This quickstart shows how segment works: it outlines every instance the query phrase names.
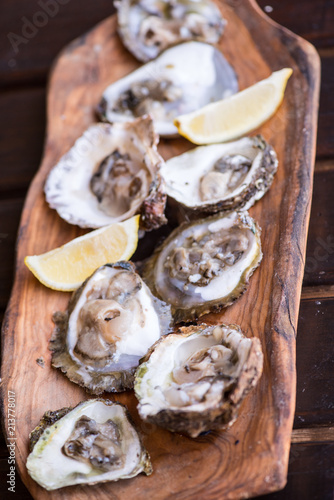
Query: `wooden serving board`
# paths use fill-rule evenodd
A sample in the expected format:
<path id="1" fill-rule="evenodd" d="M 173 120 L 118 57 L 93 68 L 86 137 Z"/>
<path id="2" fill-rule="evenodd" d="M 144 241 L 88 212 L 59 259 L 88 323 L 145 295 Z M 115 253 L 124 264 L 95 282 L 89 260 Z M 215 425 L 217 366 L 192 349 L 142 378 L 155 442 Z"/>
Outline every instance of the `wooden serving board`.
<path id="1" fill-rule="evenodd" d="M 219 46 L 236 70 L 241 90 L 283 67 L 293 67 L 294 73 L 288 84 L 284 101 L 278 111 L 259 131 L 276 149 L 279 160 L 279 169 L 270 191 L 249 211 L 262 227 L 263 261 L 251 279 L 247 292 L 232 306 L 218 316 L 211 315 L 207 320 L 238 323 L 248 335 L 260 337 L 264 353 L 264 373 L 258 385 L 243 403 L 238 420 L 228 431 L 212 432 L 194 440 L 141 422 L 136 411 L 136 400 L 131 392 L 109 397 L 127 405 L 143 436 L 143 440 L 152 458 L 154 473 L 149 477 L 141 476 L 128 480 L 96 486 L 71 487 L 47 493 L 28 476 L 25 466 L 28 449 L 28 436 L 46 410 L 76 405 L 79 401 L 90 398 L 84 390 L 73 384 L 57 370 L 51 368 L 48 344 L 53 328 L 51 317 L 54 310 L 65 310 L 70 294 L 53 291 L 40 284 L 23 264 L 24 256 L 48 251 L 84 233 L 79 228 L 69 225 L 47 206 L 43 193 L 43 184 L 50 169 L 90 124 L 95 120 L 94 109 L 105 87 L 140 65 L 124 48 L 116 34 L 116 16 L 108 18 L 91 31 L 66 47 L 57 60 L 50 77 L 48 99 L 48 124 L 43 162 L 29 190 L 22 216 L 18 239 L 15 281 L 2 332 L 2 378 L 3 420 L 7 437 L 12 437 L 8 424 L 8 391 L 15 395 L 16 466 L 25 483 L 35 499 L 155 499 L 233 499 L 250 497 L 281 489 L 285 485 L 295 401 L 295 338 L 311 199 L 320 72 L 318 56 L 312 46 L 271 21 L 261 12 L 254 0 L 217 2 L 228 24 Z M 165 159 L 189 149 L 191 145 L 184 138 L 161 142 L 160 151 Z M 42 356 L 46 365 L 42 368 L 35 360 Z"/>

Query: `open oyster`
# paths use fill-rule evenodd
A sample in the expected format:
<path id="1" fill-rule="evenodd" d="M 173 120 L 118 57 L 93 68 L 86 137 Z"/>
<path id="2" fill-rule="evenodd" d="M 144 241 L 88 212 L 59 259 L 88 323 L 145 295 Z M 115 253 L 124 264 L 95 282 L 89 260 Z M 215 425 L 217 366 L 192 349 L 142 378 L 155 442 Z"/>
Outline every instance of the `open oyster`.
<path id="1" fill-rule="evenodd" d="M 123 78 L 111 84 L 104 92 L 98 110 L 102 118 L 110 122 L 130 120 L 149 112 L 153 118 L 156 132 L 164 136 L 177 135 L 177 130 L 173 123 L 175 117 L 195 110 L 211 102 L 219 100 L 238 91 L 238 85 L 235 73 L 220 51 L 207 44 L 199 42 L 188 42 L 168 49 L 155 60 L 146 64 Z M 199 72 L 199 60 L 201 68 Z"/>
<path id="2" fill-rule="evenodd" d="M 155 58 L 164 50 L 172 45 L 189 40 L 197 40 L 214 44 L 219 40 L 226 22 L 222 17 L 220 11 L 214 3 L 208 0 L 122 0 L 115 3 L 118 11 L 118 31 L 124 44 L 133 55 L 141 61 L 147 61 Z"/>
<path id="3" fill-rule="evenodd" d="M 179 203 L 187 210 L 198 213 L 213 213 L 223 210 L 247 209 L 263 196 L 270 186 L 277 169 L 278 162 L 276 154 L 272 147 L 260 136 L 243 138 L 235 142 L 198 147 L 167 161 L 161 170 L 161 174 L 165 181 L 167 194 Z"/>
<path id="4" fill-rule="evenodd" d="M 141 214 L 140 227 L 145 230 L 156 229 L 167 221 L 164 215 L 166 195 L 159 171 L 163 161 L 157 151 L 158 136 L 154 132 L 151 118 L 146 116 L 129 123 L 105 124 L 93 124 L 76 142 L 69 152 L 62 157 L 59 162 L 51 171 L 46 181 L 45 192 L 47 201 L 51 207 L 56 209 L 60 216 L 68 222 L 83 227 L 96 228 L 125 220 L 136 214 Z"/>
<path id="5" fill-rule="evenodd" d="M 256 384 L 262 373 L 263 358 L 260 341 L 256 338 L 249 339 L 244 336 L 237 325 L 221 325 L 215 326 L 200 325 L 181 328 L 178 333 L 169 335 L 157 342 L 149 352 L 136 372 L 135 392 L 139 402 L 138 411 L 143 419 L 173 431 L 184 433 L 196 438 L 202 432 L 231 425 L 235 421 L 238 409 L 245 396 Z"/>
<path id="6" fill-rule="evenodd" d="M 120 262 L 115 264 L 106 264 L 95 271 L 72 296 L 67 311 L 54 313 L 55 330 L 50 342 L 50 349 L 52 353 L 52 365 L 62 370 L 70 380 L 84 387 L 90 392 L 98 394 L 104 391 L 117 392 L 133 387 L 133 376 L 140 359 L 160 336 L 167 333 L 171 319 L 169 308 L 153 296 L 130 262 Z"/>
<path id="7" fill-rule="evenodd" d="M 31 477 L 43 487 L 49 490 L 53 490 L 74 484 L 95 484 L 99 482 L 112 481 L 133 477 L 142 472 L 149 475 L 152 471 L 149 455 L 143 447 L 125 406 L 108 401 L 96 399 L 82 402 L 73 409 L 69 408 L 46 412 L 40 423 L 30 435 L 30 446 L 31 452 L 27 460 L 27 470 Z"/>
<path id="8" fill-rule="evenodd" d="M 175 322 L 191 321 L 209 312 L 217 312 L 229 305 L 241 295 L 245 290 L 251 275 L 260 262 L 262 257 L 260 234 L 260 230 L 255 221 L 245 212 L 226 212 L 193 222 L 185 222 L 172 232 L 162 245 L 147 262 L 143 272 L 144 279 L 151 289 L 154 295 L 171 305 Z"/>

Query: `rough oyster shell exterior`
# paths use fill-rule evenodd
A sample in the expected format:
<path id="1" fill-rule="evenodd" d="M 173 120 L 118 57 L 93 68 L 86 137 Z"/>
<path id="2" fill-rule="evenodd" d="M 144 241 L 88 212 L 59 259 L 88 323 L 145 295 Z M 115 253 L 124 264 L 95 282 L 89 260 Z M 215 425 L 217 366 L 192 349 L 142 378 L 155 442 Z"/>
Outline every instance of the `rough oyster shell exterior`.
<path id="1" fill-rule="evenodd" d="M 130 262 L 121 262 L 114 264 L 106 264 L 95 271 L 81 286 L 78 290 L 73 293 L 66 312 L 56 312 L 53 317 L 55 328 L 50 341 L 50 349 L 52 353 L 52 366 L 59 369 L 73 382 L 84 387 L 89 393 L 100 394 L 105 391 L 110 392 L 120 392 L 133 387 L 134 373 L 142 356 L 145 352 L 144 346 L 148 349 L 160 336 L 168 332 L 171 319 L 169 307 L 154 297 L 146 286 L 135 272 L 135 266 Z M 81 333 L 73 330 L 77 327 L 76 323 L 72 324 L 73 313 L 80 319 L 80 313 L 87 302 L 80 303 L 84 294 L 84 301 L 103 278 L 102 273 L 109 270 L 115 272 L 114 277 L 119 273 L 124 273 L 130 278 L 134 277 L 137 284 L 134 293 L 134 300 L 143 301 L 145 296 L 145 303 L 140 310 L 144 316 L 144 324 L 142 330 L 139 325 L 141 319 L 129 326 L 129 335 L 133 335 L 135 331 L 137 338 L 137 347 L 132 347 L 132 354 L 127 354 L 128 347 L 122 348 L 126 350 L 121 357 L 117 356 L 117 346 L 115 361 L 113 357 L 113 351 L 106 351 L 107 363 L 99 363 L 99 357 L 94 361 L 94 350 L 93 346 L 84 355 L 76 353 L 76 348 Z M 107 294 L 103 291 L 102 299 Z M 111 308 L 115 309 L 116 305 L 112 304 Z M 149 337 L 146 329 L 150 331 Z M 126 294 L 126 289 L 121 293 Z M 110 279 L 108 275 L 106 280 Z"/>
<path id="2" fill-rule="evenodd" d="M 133 477 L 142 472 L 148 475 L 152 473 L 152 468 L 149 455 L 143 446 L 126 407 L 120 403 L 101 399 L 95 399 L 79 403 L 75 408 L 63 408 L 59 410 L 46 412 L 38 425 L 30 434 L 30 454 L 27 461 L 27 469 L 32 478 L 49 491 L 75 484 L 87 484 L 91 485 L 112 480 L 113 481 Z M 116 464 L 115 469 L 119 471 L 106 472 L 96 469 L 92 465 L 90 470 L 75 459 L 69 459 L 63 452 L 63 446 L 80 416 L 88 417 L 103 425 L 104 422 L 112 422 L 118 429 L 121 447 L 124 454 L 123 459 L 125 463 L 123 469 Z M 109 453 L 113 453 L 112 447 Z"/>
<path id="3" fill-rule="evenodd" d="M 59 215 L 68 222 L 86 228 L 97 228 L 127 219 L 136 214 L 140 214 L 140 228 L 148 231 L 157 228 L 166 223 L 164 212 L 166 201 L 165 186 L 160 174 L 160 170 L 163 160 L 156 150 L 159 139 L 153 128 L 152 120 L 148 115 L 131 122 L 110 124 L 96 124 L 89 127 L 86 131 L 76 142 L 69 152 L 65 154 L 51 171 L 45 185 L 45 195 L 50 207 L 56 209 Z M 147 183 L 142 184 L 148 188 L 140 193 L 123 213 L 112 215 L 102 209 L 99 199 L 93 192 L 90 186 L 91 179 L 98 170 L 102 162 L 115 151 L 120 151 L 124 156 L 131 152 L 131 160 L 137 172 L 141 173 L 147 179 Z"/>
<path id="4" fill-rule="evenodd" d="M 260 233 L 260 229 L 256 222 L 245 212 L 222 212 L 206 218 L 190 222 L 184 222 L 171 233 L 162 244 L 147 261 L 142 273 L 144 281 L 148 284 L 153 294 L 170 305 L 175 323 L 193 321 L 210 312 L 217 313 L 234 302 L 247 288 L 250 277 L 261 262 L 262 256 Z M 215 233 L 219 233 L 221 229 L 223 233 L 224 244 L 228 247 L 229 231 L 232 231 L 233 242 L 247 239 L 248 243 L 243 253 L 237 262 L 231 266 L 218 263 L 218 277 L 208 281 L 213 293 L 201 283 L 199 287 L 191 276 L 200 277 L 199 272 L 203 274 L 207 273 L 211 257 L 204 256 L 204 271 L 195 270 L 192 275 L 188 273 L 184 279 L 173 276 L 173 267 L 177 273 L 179 264 L 175 263 L 175 252 L 182 252 L 186 245 L 186 252 L 196 251 L 198 247 L 196 239 L 200 241 L 202 237 L 210 242 Z M 240 237 L 234 233 L 240 231 Z M 185 258 L 191 259 L 190 255 Z M 227 283 L 225 287 L 224 279 Z"/>
<path id="5" fill-rule="evenodd" d="M 156 132 L 162 136 L 171 137 L 179 135 L 177 129 L 173 123 L 174 119 L 181 114 L 188 113 L 205 105 L 232 95 L 238 91 L 238 81 L 234 70 L 219 50 L 212 46 L 205 43 L 192 41 L 169 48 L 156 59 L 144 65 L 108 86 L 104 91 L 100 102 L 97 111 L 102 120 L 110 122 L 122 122 L 130 120 L 145 113 L 151 114 L 153 119 Z M 198 61 L 201 61 L 201 72 L 198 68 Z"/>
<path id="6" fill-rule="evenodd" d="M 223 31 L 226 22 L 222 17 L 218 8 L 213 2 L 206 0 L 184 0 L 180 2 L 173 2 L 163 0 L 159 2 L 150 0 L 121 0 L 114 3 L 117 9 L 118 27 L 118 32 L 125 46 L 139 61 L 146 62 L 155 58 L 168 47 L 175 44 L 191 40 L 196 40 L 212 44 L 217 43 Z M 196 33 L 196 26 L 201 21 L 202 30 Z M 191 27 L 186 27 L 190 20 Z M 142 35 L 148 34 L 147 40 Z M 143 34 L 143 23 L 146 27 Z M 174 10 L 177 16 L 172 16 Z"/>
<path id="7" fill-rule="evenodd" d="M 192 218 L 203 216 L 227 210 L 247 210 L 268 191 L 273 181 L 278 165 L 277 155 L 272 147 L 266 142 L 262 136 L 246 137 L 230 143 L 201 146 L 168 160 L 162 168 L 161 173 L 166 183 L 166 190 L 168 197 L 172 198 L 182 209 L 182 213 Z M 222 174 L 213 170 L 220 159 L 233 158 L 249 159 L 249 168 L 243 176 L 242 174 L 233 188 L 227 189 L 228 182 L 231 178 L 226 173 Z M 204 181 L 212 173 L 216 174 L 211 181 L 212 192 L 208 191 L 208 197 L 201 197 L 201 189 Z M 218 189 L 220 182 L 222 189 Z"/>
<path id="8" fill-rule="evenodd" d="M 214 326 L 202 325 L 194 325 L 180 328 L 177 332 L 159 340 L 150 350 L 143 360 L 136 373 L 135 392 L 139 402 L 138 410 L 141 417 L 145 420 L 170 430 L 194 437 L 205 431 L 225 428 L 231 426 L 237 417 L 238 410 L 244 398 L 257 383 L 262 373 L 263 357 L 260 340 L 256 338 L 245 338 L 239 326 L 222 324 Z M 205 343 L 211 347 L 217 345 L 231 351 L 231 356 L 226 364 L 229 369 L 225 373 L 223 365 L 210 379 L 211 387 L 194 402 L 180 403 L 179 399 L 170 401 L 166 395 L 173 385 L 175 394 L 179 394 L 186 387 L 174 382 L 174 376 L 175 370 L 184 365 L 186 374 L 192 371 L 188 360 L 196 352 L 196 348 L 202 350 Z M 209 378 L 204 376 L 204 380 L 208 382 Z M 190 341 L 187 348 L 186 341 Z M 196 368 L 198 372 L 198 363 Z"/>

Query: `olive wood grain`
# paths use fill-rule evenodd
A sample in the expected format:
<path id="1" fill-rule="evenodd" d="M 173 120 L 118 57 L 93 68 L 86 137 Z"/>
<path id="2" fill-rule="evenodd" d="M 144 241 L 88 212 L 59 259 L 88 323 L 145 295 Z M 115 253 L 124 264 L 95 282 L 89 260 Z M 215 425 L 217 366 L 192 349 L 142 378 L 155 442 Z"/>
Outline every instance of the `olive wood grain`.
<path id="1" fill-rule="evenodd" d="M 108 18 L 91 31 L 73 42 L 60 54 L 51 73 L 48 95 L 48 122 L 44 157 L 40 168 L 30 188 L 22 215 L 18 240 L 15 281 L 3 328 L 2 389 L 4 426 L 7 433 L 7 393 L 12 390 L 16 395 L 16 457 L 18 471 L 35 499 L 137 499 L 220 499 L 245 498 L 280 489 L 285 485 L 295 402 L 295 339 L 312 189 L 319 85 L 319 59 L 312 46 L 268 19 L 252 0 L 217 2 L 229 23 L 219 46 L 237 72 L 241 90 L 283 67 L 293 67 L 294 73 L 288 85 L 284 102 L 275 115 L 259 130 L 276 149 L 280 163 L 278 172 L 270 191 L 250 212 L 262 228 L 263 262 L 252 278 L 248 291 L 234 305 L 218 316 L 208 316 L 208 322 L 236 322 L 250 336 L 260 337 L 264 352 L 264 373 L 257 387 L 243 403 L 238 420 L 227 432 L 213 432 L 193 440 L 140 422 L 136 410 L 136 400 L 131 392 L 109 397 L 126 403 L 143 436 L 143 441 L 151 455 L 154 471 L 150 477 L 141 476 L 128 480 L 89 487 L 72 487 L 48 493 L 38 486 L 27 474 L 25 463 L 28 452 L 28 434 L 34 428 L 45 411 L 76 404 L 89 396 L 82 389 L 69 382 L 60 372 L 51 368 L 48 342 L 53 328 L 51 316 L 54 311 L 65 309 L 69 295 L 48 289 L 41 285 L 24 266 L 23 260 L 26 255 L 39 254 L 62 244 L 83 233 L 79 228 L 66 224 L 46 204 L 43 193 L 43 184 L 51 167 L 95 118 L 94 111 L 104 87 L 140 65 L 123 47 L 116 34 L 116 17 Z M 192 147 L 185 139 L 161 142 L 160 153 L 167 158 Z M 44 369 L 35 362 L 42 355 L 45 361 Z"/>

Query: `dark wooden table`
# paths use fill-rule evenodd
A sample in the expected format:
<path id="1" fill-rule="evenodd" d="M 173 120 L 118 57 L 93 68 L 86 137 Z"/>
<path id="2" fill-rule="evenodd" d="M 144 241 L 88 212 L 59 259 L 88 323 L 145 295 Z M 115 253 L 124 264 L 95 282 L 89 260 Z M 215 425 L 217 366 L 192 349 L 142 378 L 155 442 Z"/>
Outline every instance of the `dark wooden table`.
<path id="1" fill-rule="evenodd" d="M 262 497 L 271 500 L 332 500 L 334 496 L 334 309 L 334 56 L 334 2 L 330 0 L 259 0 L 260 5 L 271 18 L 313 43 L 319 52 L 322 63 L 322 78 L 316 165 L 314 179 L 314 190 L 297 339 L 297 400 L 287 485 L 283 491 Z M 0 319 L 2 320 L 10 292 L 14 273 L 15 244 L 21 211 L 28 186 L 38 168 L 42 152 L 45 123 L 45 104 L 47 75 L 53 60 L 62 47 L 112 13 L 112 0 L 47 0 L 26 2 L 22 0 L 0 0 L 0 118 Z M 2 436 L 0 442 L 0 499 L 14 498 L 8 490 L 8 449 Z M 17 476 L 14 497 L 27 500 L 32 498 Z M 45 15 L 40 15 L 42 4 L 49 9 Z"/>

